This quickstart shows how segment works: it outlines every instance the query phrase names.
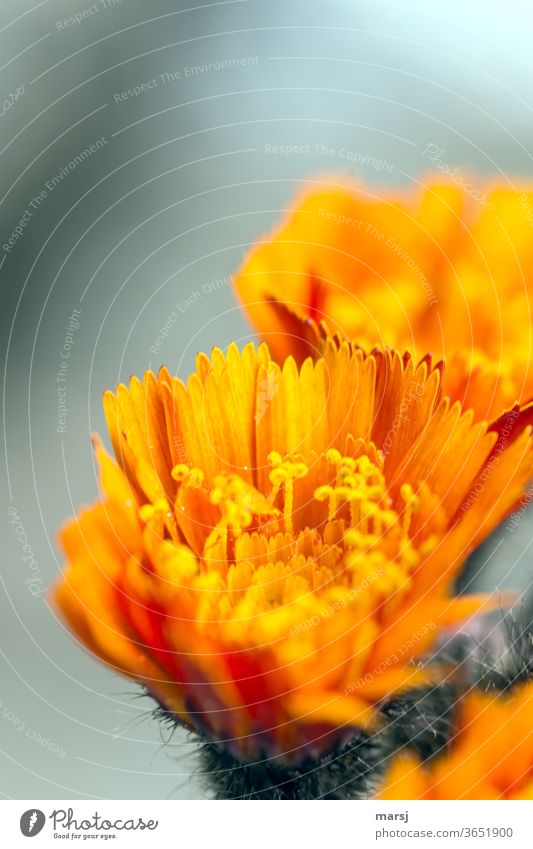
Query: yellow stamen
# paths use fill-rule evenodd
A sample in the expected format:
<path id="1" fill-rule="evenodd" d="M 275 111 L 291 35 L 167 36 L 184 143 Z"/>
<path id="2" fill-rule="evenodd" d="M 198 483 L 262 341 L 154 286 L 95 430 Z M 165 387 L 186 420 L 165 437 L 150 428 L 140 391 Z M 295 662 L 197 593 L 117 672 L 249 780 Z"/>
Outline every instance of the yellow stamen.
<path id="1" fill-rule="evenodd" d="M 283 507 L 284 527 L 286 532 L 293 533 L 294 480 L 304 478 L 308 472 L 308 467 L 298 455 L 294 457 L 289 455 L 284 458 L 277 452 L 273 451 L 268 455 L 268 459 L 273 468 L 269 474 L 269 479 L 273 486 L 270 496 L 270 500 L 273 504 L 283 484 L 284 503 Z"/>
<path id="2" fill-rule="evenodd" d="M 154 518 L 164 516 L 169 512 L 169 506 L 167 500 L 162 498 L 152 504 L 148 503 L 142 506 L 139 511 L 142 519 L 145 523 L 149 523 Z"/>
<path id="3" fill-rule="evenodd" d="M 409 530 L 413 514 L 417 512 L 420 508 L 420 500 L 409 483 L 404 483 L 400 489 L 400 494 L 406 505 L 403 514 L 403 527 L 406 534 Z"/>
<path id="4" fill-rule="evenodd" d="M 203 486 L 204 474 L 199 468 L 190 468 L 187 464 L 181 463 L 172 468 L 171 475 L 178 483 L 179 485 L 176 501 L 176 507 L 180 510 L 185 510 L 185 498 L 188 488 L 199 489 Z"/>

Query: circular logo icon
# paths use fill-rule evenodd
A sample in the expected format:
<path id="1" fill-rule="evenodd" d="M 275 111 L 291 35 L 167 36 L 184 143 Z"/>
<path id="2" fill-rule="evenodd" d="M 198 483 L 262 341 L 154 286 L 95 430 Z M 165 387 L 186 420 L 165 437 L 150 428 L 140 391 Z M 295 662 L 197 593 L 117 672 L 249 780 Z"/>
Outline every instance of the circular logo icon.
<path id="1" fill-rule="evenodd" d="M 32 837 L 40 833 L 44 826 L 46 821 L 45 813 L 38 809 L 29 809 L 23 813 L 20 819 L 20 829 L 23 835 L 27 837 Z"/>

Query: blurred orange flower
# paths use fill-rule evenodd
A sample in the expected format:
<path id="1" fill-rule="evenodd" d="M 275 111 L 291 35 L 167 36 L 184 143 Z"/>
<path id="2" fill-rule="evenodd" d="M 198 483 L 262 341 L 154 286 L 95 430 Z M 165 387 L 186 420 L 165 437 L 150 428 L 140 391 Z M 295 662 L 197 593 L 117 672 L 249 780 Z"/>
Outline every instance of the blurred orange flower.
<path id="1" fill-rule="evenodd" d="M 163 369 L 157 378 L 150 372 L 105 396 L 106 416 L 119 468 L 96 443 L 102 475 L 102 500 L 65 525 L 60 537 L 69 565 L 54 591 L 54 599 L 75 633 L 88 648 L 114 668 L 144 683 L 170 714 L 243 760 L 265 754 L 293 763 L 331 748 L 352 728 L 372 721 L 381 700 L 428 678 L 412 661 L 423 656 L 442 628 L 479 611 L 486 597 L 451 598 L 450 585 L 467 555 L 517 502 L 533 469 L 530 411 L 519 409 L 488 426 L 441 397 L 441 373 L 427 357 L 417 365 L 412 357 L 381 351 L 368 356 L 354 346 L 328 340 L 319 361 L 306 360 L 299 371 L 291 357 L 281 366 L 272 361 L 266 345 L 199 356 L 187 386 Z"/>
<path id="2" fill-rule="evenodd" d="M 429 184 L 422 193 L 398 192 L 386 195 L 361 188 L 323 183 L 294 204 L 279 228 L 253 248 L 235 279 L 236 289 L 254 325 L 280 362 L 298 348 L 299 327 L 289 316 L 318 323 L 325 321 L 331 333 L 340 333 L 369 350 L 386 345 L 446 359 L 445 392 L 453 398 L 457 397 L 467 406 L 474 402 L 479 419 L 490 419 L 519 400 L 533 397 L 530 284 L 533 277 L 533 192 L 497 188 L 475 201 L 454 185 Z M 276 310 L 277 301 L 289 309 Z"/>
<path id="3" fill-rule="evenodd" d="M 531 721 L 533 706 L 533 682 L 523 686 L 511 696 L 491 695 L 475 692 L 464 698 L 460 708 L 459 726 L 449 751 L 424 766 L 412 755 L 402 755 L 395 759 L 379 795 L 382 800 L 418 799 L 455 800 L 498 799 L 533 800 L 533 727 Z"/>

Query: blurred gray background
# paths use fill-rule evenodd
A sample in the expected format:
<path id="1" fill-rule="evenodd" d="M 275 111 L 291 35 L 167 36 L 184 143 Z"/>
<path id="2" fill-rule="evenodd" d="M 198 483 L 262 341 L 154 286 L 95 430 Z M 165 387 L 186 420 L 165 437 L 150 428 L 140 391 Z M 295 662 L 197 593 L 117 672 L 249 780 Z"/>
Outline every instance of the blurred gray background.
<path id="1" fill-rule="evenodd" d="M 205 794 L 194 756 L 195 743 L 180 731 L 169 737 L 149 715 L 150 702 L 137 698 L 137 688 L 103 668 L 71 639 L 50 609 L 43 592 L 62 567 L 54 538 L 59 523 L 97 493 L 89 433 L 106 434 L 100 401 L 103 390 L 163 363 L 183 375 L 191 369 L 196 351 L 252 337 L 227 282 L 251 242 L 268 229 L 305 179 L 327 172 L 341 172 L 373 185 L 407 185 L 429 171 L 423 148 L 431 142 L 445 149 L 445 161 L 468 175 L 497 174 L 506 181 L 533 177 L 532 17 L 526 0 L 431 3 L 342 0 L 233 0 L 200 4 L 194 0 L 74 0 L 0 0 L 0 178 L 2 307 L 0 311 L 5 439 L 2 455 L 2 549 L 0 633 L 0 793 L 11 798 L 196 798 Z M 489 540 L 477 557 L 484 567 L 476 586 L 528 586 L 530 573 L 531 514 L 516 529 Z M 58 432 L 57 378 L 68 320 L 74 310 L 80 311 L 68 362 L 64 432 Z M 269 153 L 270 145 L 310 145 L 310 152 L 286 156 Z M 169 316 L 177 310 L 181 314 L 155 353 L 150 350 Z M 315 145 L 354 151 L 353 159 L 315 154 Z"/>

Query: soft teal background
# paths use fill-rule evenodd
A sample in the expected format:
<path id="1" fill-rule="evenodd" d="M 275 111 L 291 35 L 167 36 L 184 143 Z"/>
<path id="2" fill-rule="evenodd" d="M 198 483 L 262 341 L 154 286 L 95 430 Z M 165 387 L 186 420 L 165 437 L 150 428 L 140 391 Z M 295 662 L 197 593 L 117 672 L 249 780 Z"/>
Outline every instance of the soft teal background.
<path id="1" fill-rule="evenodd" d="M 15 507 L 35 558 L 43 588 L 55 578 L 61 566 L 54 539 L 56 527 L 79 505 L 96 497 L 96 481 L 88 434 L 105 430 L 100 401 L 102 390 L 162 362 L 184 375 L 192 366 L 195 351 L 251 337 L 227 284 L 188 304 L 156 356 L 149 350 L 169 314 L 205 284 L 228 277 L 239 263 L 249 243 L 267 230 L 304 179 L 332 170 L 375 185 L 410 184 L 428 172 L 423 150 L 429 142 L 444 148 L 446 161 L 470 175 L 497 175 L 506 181 L 533 177 L 532 21 L 528 2 L 357 2 L 353 0 L 243 0 L 203 4 L 190 0 L 122 0 L 63 30 L 56 23 L 92 5 L 86 0 L 0 0 L 0 102 L 22 85 L 25 93 L 0 118 L 0 219 L 4 244 L 31 201 L 68 162 L 103 135 L 107 142 L 62 179 L 34 213 L 10 254 L 0 250 L 2 290 L 0 318 L 4 376 L 4 422 L 0 652 L 0 794 L 17 798 L 196 798 L 204 792 L 194 759 L 194 743 L 179 731 L 163 746 L 169 734 L 148 719 L 149 702 L 137 699 L 135 687 L 102 668 L 67 635 L 42 595 L 32 596 L 25 582 L 29 575 L 7 508 Z M 528 586 L 531 571 L 529 515 L 516 530 L 488 543 L 477 562 L 486 564 L 477 586 Z M 391 168 L 354 167 L 339 157 L 265 155 L 265 145 L 322 144 L 387 161 Z M 56 383 L 67 320 L 73 309 L 82 310 L 68 365 L 66 433 L 58 433 Z M 113 95 L 177 70 L 182 76 L 117 104 Z M 246 66 L 186 76 L 186 66 L 252 56 Z"/>

